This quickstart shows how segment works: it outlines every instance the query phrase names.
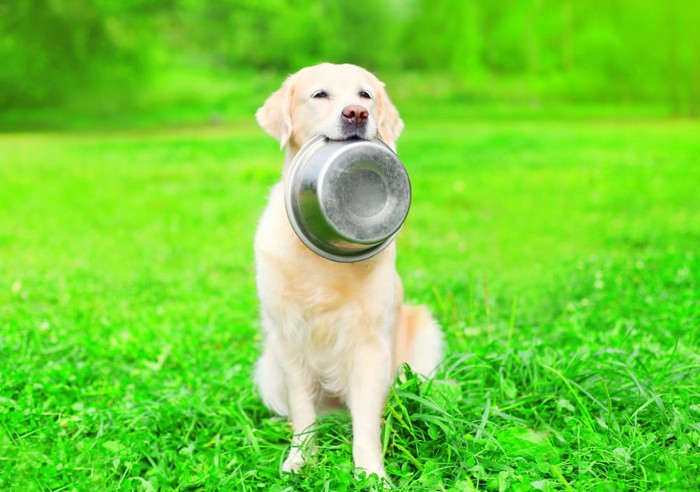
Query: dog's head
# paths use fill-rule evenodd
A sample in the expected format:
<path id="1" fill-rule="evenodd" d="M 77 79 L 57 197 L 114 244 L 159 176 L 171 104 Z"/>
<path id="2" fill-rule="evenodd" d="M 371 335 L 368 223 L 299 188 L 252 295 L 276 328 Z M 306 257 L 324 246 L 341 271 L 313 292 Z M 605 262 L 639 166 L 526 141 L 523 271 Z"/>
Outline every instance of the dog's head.
<path id="1" fill-rule="evenodd" d="M 295 152 L 311 138 L 320 134 L 331 140 L 370 139 L 378 137 L 395 149 L 396 142 L 403 128 L 403 123 L 385 91 L 384 86 L 374 75 L 357 66 L 348 64 L 338 65 L 325 63 L 303 69 L 288 78 L 279 90 L 272 94 L 256 113 L 257 121 L 264 130 L 280 142 L 282 148 L 288 146 Z"/>

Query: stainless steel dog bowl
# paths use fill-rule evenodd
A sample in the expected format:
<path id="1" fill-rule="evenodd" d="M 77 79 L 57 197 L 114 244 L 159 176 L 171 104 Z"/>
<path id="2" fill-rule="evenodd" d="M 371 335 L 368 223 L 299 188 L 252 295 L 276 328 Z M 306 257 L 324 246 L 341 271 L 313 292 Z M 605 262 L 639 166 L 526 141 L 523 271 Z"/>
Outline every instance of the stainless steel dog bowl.
<path id="1" fill-rule="evenodd" d="M 408 174 L 400 161 L 392 150 L 380 140 L 331 141 L 322 136 L 317 136 L 307 143 L 292 161 L 285 191 L 286 209 L 291 225 L 302 242 L 314 252 L 327 259 L 339 262 L 355 262 L 370 258 L 388 246 L 399 231 L 408 213 L 411 199 L 411 189 Z"/>

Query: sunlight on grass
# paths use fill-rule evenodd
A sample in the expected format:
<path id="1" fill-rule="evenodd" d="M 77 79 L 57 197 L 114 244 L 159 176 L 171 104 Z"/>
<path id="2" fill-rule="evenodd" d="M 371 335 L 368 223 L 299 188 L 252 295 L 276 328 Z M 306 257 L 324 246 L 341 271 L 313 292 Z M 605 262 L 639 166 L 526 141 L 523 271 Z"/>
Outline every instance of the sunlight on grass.
<path id="1" fill-rule="evenodd" d="M 689 490 L 698 487 L 700 447 L 700 362 L 698 342 L 700 271 L 699 124 L 682 121 L 527 118 L 500 119 L 462 118 L 447 104 L 433 120 L 419 108 L 409 108 L 399 153 L 410 172 L 415 193 L 412 209 L 399 241 L 399 267 L 411 302 L 428 302 L 445 329 L 450 348 L 436 381 L 424 381 L 410 374 L 393 386 L 387 406 L 383 436 L 388 472 L 399 490 Z M 279 464 L 291 430 L 263 408 L 252 386 L 251 373 L 258 349 L 257 314 L 252 265 L 252 235 L 269 186 L 277 179 L 282 155 L 275 143 L 247 121 L 211 128 L 101 134 L 29 134 L 0 136 L 0 427 L 0 488 L 6 490 L 353 490 L 376 487 L 373 477 L 357 478 L 352 470 L 350 419 L 343 413 L 324 416 L 319 423 L 319 452 L 299 476 L 280 476 Z"/>

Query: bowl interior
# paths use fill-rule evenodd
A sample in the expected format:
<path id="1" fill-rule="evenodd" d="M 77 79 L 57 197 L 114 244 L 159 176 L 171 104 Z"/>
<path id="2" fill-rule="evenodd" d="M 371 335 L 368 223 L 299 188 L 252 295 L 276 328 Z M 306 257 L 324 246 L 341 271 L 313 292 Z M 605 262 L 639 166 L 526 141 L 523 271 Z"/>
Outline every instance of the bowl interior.
<path id="1" fill-rule="evenodd" d="M 388 246 L 406 218 L 410 204 L 411 191 L 409 179 L 404 167 L 393 152 L 381 141 L 364 141 L 336 142 L 317 137 L 303 147 L 292 162 L 285 192 L 287 213 L 292 226 L 302 242 L 313 251 L 328 259 L 344 262 L 358 261 L 371 257 Z"/>
<path id="2" fill-rule="evenodd" d="M 362 244 L 375 244 L 391 237 L 401 226 L 406 217 L 410 204 L 410 183 L 406 171 L 396 156 L 389 150 L 368 141 L 367 145 L 348 146 L 334 155 L 334 159 L 328 163 L 319 181 L 318 194 L 320 207 L 325 218 L 338 235 L 347 241 Z"/>

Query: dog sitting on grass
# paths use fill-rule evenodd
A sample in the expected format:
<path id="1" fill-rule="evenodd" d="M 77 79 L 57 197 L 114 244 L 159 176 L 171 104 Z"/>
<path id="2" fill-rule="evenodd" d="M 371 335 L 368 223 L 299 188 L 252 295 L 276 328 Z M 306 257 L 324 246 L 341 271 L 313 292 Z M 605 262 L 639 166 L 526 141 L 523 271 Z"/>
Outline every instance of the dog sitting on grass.
<path id="1" fill-rule="evenodd" d="M 403 304 L 403 288 L 395 267 L 396 249 L 395 242 L 372 258 L 355 263 L 338 263 L 322 258 L 306 247 L 295 234 L 285 212 L 284 187 L 292 160 L 303 145 L 316 135 L 322 135 L 330 140 L 371 139 L 378 137 L 393 149 L 404 125 L 380 81 L 368 71 L 353 65 L 323 64 L 302 69 L 288 78 L 257 112 L 257 121 L 264 130 L 280 142 L 286 153 L 280 182 L 273 187 L 255 237 L 257 284 L 264 338 L 263 353 L 256 366 L 255 379 L 265 404 L 273 411 L 290 419 L 294 433 L 290 451 L 282 466 L 283 471 L 297 471 L 303 466 L 316 415 L 344 405 L 352 416 L 354 465 L 358 468 L 386 478 L 381 445 L 381 420 L 388 390 L 398 368 L 406 362 L 416 372 L 427 375 L 433 372 L 442 355 L 442 332 L 425 307 L 410 307 Z"/>

